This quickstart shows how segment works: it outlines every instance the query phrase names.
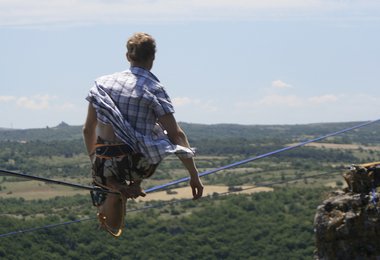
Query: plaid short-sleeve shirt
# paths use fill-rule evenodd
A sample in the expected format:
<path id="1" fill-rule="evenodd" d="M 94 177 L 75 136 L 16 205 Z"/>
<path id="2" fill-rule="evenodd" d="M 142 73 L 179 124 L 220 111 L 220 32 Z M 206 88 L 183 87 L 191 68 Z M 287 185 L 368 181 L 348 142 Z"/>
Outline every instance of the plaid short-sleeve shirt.
<path id="1" fill-rule="evenodd" d="M 147 70 L 137 67 L 131 67 L 129 70 L 100 77 L 95 81 L 95 85 L 90 91 L 86 99 L 93 105 L 97 113 L 97 119 L 103 123 L 112 125 L 116 135 L 123 141 L 131 146 L 135 152 L 140 152 L 144 154 L 151 163 L 159 163 L 166 155 L 174 153 L 187 157 L 195 155 L 192 150 L 178 145 L 173 145 L 165 134 L 163 129 L 157 123 L 158 117 L 175 112 L 171 102 L 163 86 L 155 76 Z"/>
<path id="2" fill-rule="evenodd" d="M 147 70 L 137 67 L 131 67 L 130 70 L 100 77 L 96 81 L 96 85 L 102 86 L 105 92 L 110 96 L 117 106 L 124 117 L 134 129 L 144 135 L 151 133 L 157 121 L 157 118 L 166 114 L 173 113 L 175 112 L 170 99 L 162 84 L 159 81 L 155 75 Z M 98 119 L 104 123 L 110 123 L 100 114 L 98 114 Z"/>

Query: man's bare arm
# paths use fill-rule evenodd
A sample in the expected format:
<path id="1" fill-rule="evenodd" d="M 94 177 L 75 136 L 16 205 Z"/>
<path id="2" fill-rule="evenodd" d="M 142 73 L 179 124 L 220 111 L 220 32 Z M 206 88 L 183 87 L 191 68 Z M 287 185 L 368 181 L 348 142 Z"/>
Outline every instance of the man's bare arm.
<path id="1" fill-rule="evenodd" d="M 166 131 L 170 141 L 174 144 L 179 145 L 190 148 L 187 137 L 183 130 L 181 129 L 173 115 L 174 114 L 168 114 L 161 116 L 158 120 L 159 122 Z M 193 158 L 180 158 L 180 159 L 188 171 L 190 176 L 190 186 L 191 186 L 194 199 L 202 197 L 203 191 L 203 185 L 198 175 L 198 171 Z"/>
<path id="2" fill-rule="evenodd" d="M 85 123 L 83 127 L 83 133 L 85 145 L 88 153 L 90 157 L 90 159 L 93 157 L 95 149 L 96 139 L 96 132 L 97 120 L 96 111 L 92 105 L 93 104 L 89 103 L 87 116 L 86 119 Z"/>

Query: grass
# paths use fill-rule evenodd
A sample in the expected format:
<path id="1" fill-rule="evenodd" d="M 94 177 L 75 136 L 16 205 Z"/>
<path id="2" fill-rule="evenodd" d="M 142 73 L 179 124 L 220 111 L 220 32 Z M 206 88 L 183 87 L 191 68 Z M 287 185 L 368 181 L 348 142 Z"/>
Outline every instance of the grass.
<path id="1" fill-rule="evenodd" d="M 0 198 L 23 198 L 26 200 L 48 199 L 60 196 L 73 196 L 77 194 L 89 194 L 88 191 L 67 187 L 60 185 L 55 185 L 37 181 L 32 181 L 26 180 L 28 181 L 12 182 L 6 182 L 1 185 L 2 189 L 0 192 Z"/>
<path id="2" fill-rule="evenodd" d="M 313 167 L 309 169 L 306 167 L 309 162 L 305 160 L 298 165 L 294 164 L 298 160 L 290 161 L 286 161 L 280 158 L 272 157 L 245 164 L 235 168 L 221 171 L 203 178 L 206 188 L 215 185 L 227 187 L 233 185 L 253 185 L 257 183 L 268 183 L 295 178 L 296 177 L 301 179 L 292 184 L 303 187 L 312 185 L 315 186 L 331 186 L 340 181 L 344 181 L 340 174 L 340 169 L 331 175 L 316 179 L 304 179 L 309 176 L 329 171 L 337 165 L 345 165 L 345 163 L 337 162 L 329 164 L 322 162 L 313 163 Z M 27 200 L 36 199 L 46 199 L 53 198 L 57 196 L 73 196 L 76 194 L 88 194 L 88 191 L 65 187 L 60 185 L 47 184 L 42 182 L 21 180 L 16 182 L 7 181 L 12 178 L 7 176 L 5 181 L 4 177 L 0 177 L 0 197 L 5 198 L 21 197 Z M 72 157 L 52 156 L 48 158 L 44 157 L 38 157 L 28 158 L 45 167 L 46 172 L 38 172 L 43 176 L 49 176 L 49 178 L 87 185 L 91 183 L 91 177 L 89 171 L 87 175 L 83 175 L 79 176 L 70 172 L 63 175 L 61 171 L 66 166 L 90 167 L 87 156 L 82 155 Z M 157 170 L 156 174 L 149 179 L 143 182 L 143 188 L 147 188 L 162 184 L 188 176 L 188 174 L 178 159 L 174 156 L 170 156 L 161 163 Z M 232 156 L 200 156 L 196 157 L 196 161 L 199 166 L 199 171 L 202 172 L 228 164 L 231 159 L 238 161 L 246 159 L 246 156 L 236 155 Z M 358 158 L 358 162 L 374 159 L 380 154 L 377 150 L 360 149 L 360 146 L 329 144 L 320 143 L 316 146 L 319 149 L 345 149 L 345 151 L 351 151 Z"/>

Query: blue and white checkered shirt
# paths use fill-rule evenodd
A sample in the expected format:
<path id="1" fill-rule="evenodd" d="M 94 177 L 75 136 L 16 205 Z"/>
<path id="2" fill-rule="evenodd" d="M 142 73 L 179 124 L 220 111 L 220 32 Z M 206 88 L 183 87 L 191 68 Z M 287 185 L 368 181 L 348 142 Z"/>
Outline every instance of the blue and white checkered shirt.
<path id="1" fill-rule="evenodd" d="M 166 114 L 174 113 L 174 109 L 172 105 L 171 101 L 164 88 L 155 75 L 149 71 L 138 67 L 133 67 L 125 71 L 103 76 L 97 79 L 94 86 L 90 91 L 86 99 L 93 105 L 97 113 L 97 119 L 104 124 L 111 124 L 117 137 L 129 145 L 136 152 L 140 152 L 153 164 L 159 163 L 165 156 L 174 153 L 181 156 L 190 157 L 194 155 L 191 149 L 177 145 L 173 145 L 169 140 L 163 129 L 157 123 L 157 118 Z"/>

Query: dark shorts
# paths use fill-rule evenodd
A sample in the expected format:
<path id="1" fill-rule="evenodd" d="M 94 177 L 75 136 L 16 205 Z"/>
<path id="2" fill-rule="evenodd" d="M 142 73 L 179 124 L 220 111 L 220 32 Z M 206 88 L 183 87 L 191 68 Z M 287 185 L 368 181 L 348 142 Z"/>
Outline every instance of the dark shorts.
<path id="1" fill-rule="evenodd" d="M 121 183 L 125 183 L 127 181 L 133 182 L 142 180 L 150 177 L 155 171 L 157 167 L 157 164 L 150 164 L 143 155 L 137 153 L 129 152 L 124 154 L 119 154 L 116 156 L 105 156 L 104 154 L 100 154 L 96 153 L 96 158 L 92 168 L 92 175 L 95 181 L 102 184 L 106 184 L 106 178 L 113 176 Z M 111 155 L 116 154 L 112 150 L 116 145 L 111 145 L 108 147 Z M 104 145 L 101 146 L 104 148 Z"/>

